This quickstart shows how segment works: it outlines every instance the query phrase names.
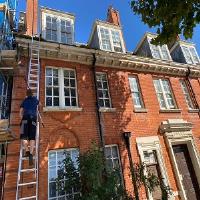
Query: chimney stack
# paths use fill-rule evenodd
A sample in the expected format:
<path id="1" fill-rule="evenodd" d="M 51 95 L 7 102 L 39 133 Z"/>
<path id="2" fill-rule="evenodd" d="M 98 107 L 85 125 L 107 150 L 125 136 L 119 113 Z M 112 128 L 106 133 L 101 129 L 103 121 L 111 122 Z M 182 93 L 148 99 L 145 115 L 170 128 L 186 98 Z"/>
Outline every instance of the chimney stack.
<path id="1" fill-rule="evenodd" d="M 108 9 L 107 18 L 107 22 L 111 23 L 118 26 L 121 26 L 120 18 L 119 11 L 115 10 L 111 5 Z"/>
<path id="2" fill-rule="evenodd" d="M 37 34 L 38 18 L 38 0 L 26 0 L 27 3 L 26 8 L 26 16 L 27 28 L 26 35 L 32 36 L 33 35 Z"/>

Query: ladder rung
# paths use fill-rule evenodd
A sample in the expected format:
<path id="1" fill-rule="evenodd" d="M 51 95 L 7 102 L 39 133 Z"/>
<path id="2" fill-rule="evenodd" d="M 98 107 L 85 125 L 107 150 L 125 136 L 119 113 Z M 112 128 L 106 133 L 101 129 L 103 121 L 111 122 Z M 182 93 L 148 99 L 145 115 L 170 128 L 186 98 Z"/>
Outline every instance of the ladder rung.
<path id="1" fill-rule="evenodd" d="M 31 185 L 35 185 L 36 184 L 35 180 L 34 182 L 23 183 L 19 183 L 18 186 L 24 186 Z"/>
<path id="2" fill-rule="evenodd" d="M 31 63 L 31 66 L 38 66 L 40 64 L 36 63 Z"/>
<path id="3" fill-rule="evenodd" d="M 32 69 L 29 71 L 38 71 L 38 69 Z"/>
<path id="4" fill-rule="evenodd" d="M 25 160 L 29 160 L 29 157 L 23 157 L 20 159 Z M 35 159 L 35 156 L 33 156 L 33 159 Z"/>
<path id="5" fill-rule="evenodd" d="M 19 198 L 19 200 L 25 200 L 32 199 L 36 199 L 36 196 L 29 196 L 31 197 L 27 197 Z"/>
<path id="6" fill-rule="evenodd" d="M 28 169 L 23 169 L 19 171 L 23 172 L 27 172 L 28 173 L 29 172 L 36 171 L 36 168 L 30 168 Z"/>
<path id="7" fill-rule="evenodd" d="M 39 76 L 35 74 L 31 74 L 30 72 L 30 77 L 37 77 Z"/>
<path id="8" fill-rule="evenodd" d="M 32 84 L 37 84 L 39 82 L 36 80 L 29 80 L 28 82 Z"/>

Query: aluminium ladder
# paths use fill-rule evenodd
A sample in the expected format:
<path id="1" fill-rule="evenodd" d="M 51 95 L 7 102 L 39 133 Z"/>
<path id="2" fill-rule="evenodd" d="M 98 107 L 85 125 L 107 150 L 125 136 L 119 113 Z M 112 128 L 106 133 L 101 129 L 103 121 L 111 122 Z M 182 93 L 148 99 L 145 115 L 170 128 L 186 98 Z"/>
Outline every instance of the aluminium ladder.
<path id="1" fill-rule="evenodd" d="M 25 150 L 22 143 L 21 141 L 20 153 L 19 162 L 18 174 L 17 185 L 16 196 L 16 200 L 30 200 L 28 199 L 38 200 L 38 171 L 39 167 L 38 160 L 39 138 L 39 122 L 37 118 L 36 140 L 35 141 L 35 154 L 33 157 L 34 162 L 34 166 L 30 168 L 28 165 L 28 158 L 23 155 Z M 40 72 L 39 53 L 40 45 L 40 41 L 38 41 L 34 40 L 35 36 L 32 36 L 32 39 L 30 53 L 30 58 L 28 74 L 27 87 L 31 89 L 33 93 L 37 98 L 39 101 L 39 86 Z M 30 188 L 32 189 L 32 193 L 30 196 L 29 189 Z M 25 178 L 29 180 L 24 180 Z M 28 174 L 28 178 L 26 177 Z M 38 114 L 39 116 L 39 111 Z"/>

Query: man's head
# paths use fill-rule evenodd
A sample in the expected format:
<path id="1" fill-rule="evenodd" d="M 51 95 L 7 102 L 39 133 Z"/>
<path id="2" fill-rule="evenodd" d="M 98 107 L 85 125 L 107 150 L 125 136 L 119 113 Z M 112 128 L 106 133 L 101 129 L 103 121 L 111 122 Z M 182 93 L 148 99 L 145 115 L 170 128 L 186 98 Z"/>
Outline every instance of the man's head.
<path id="1" fill-rule="evenodd" d="M 33 96 L 32 90 L 30 88 L 28 89 L 27 90 L 26 94 L 28 97 Z"/>

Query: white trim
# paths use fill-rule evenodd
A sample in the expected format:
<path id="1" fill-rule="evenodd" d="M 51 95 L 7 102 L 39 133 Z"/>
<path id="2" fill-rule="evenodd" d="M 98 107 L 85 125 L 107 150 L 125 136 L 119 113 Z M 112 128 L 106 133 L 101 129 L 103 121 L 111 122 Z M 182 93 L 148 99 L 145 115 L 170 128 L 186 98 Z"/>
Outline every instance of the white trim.
<path id="1" fill-rule="evenodd" d="M 179 192 L 180 195 L 182 200 L 187 200 L 186 194 L 184 188 L 181 175 L 179 171 L 175 156 L 173 151 L 173 147 L 171 146 L 178 144 L 187 144 L 188 149 L 192 162 L 195 172 L 199 185 L 200 187 L 200 156 L 194 141 L 191 128 L 192 128 L 191 123 L 188 122 L 181 119 L 172 119 L 170 120 L 164 121 L 162 122 L 160 127 L 161 129 L 164 133 L 165 138 L 169 151 L 170 156 L 174 169 L 175 175 L 178 185 L 180 191 Z"/>
<path id="2" fill-rule="evenodd" d="M 167 173 L 167 168 L 165 167 L 165 163 L 162 154 L 162 149 L 159 141 L 159 137 L 157 136 L 150 136 L 148 137 L 137 137 L 136 140 L 137 145 L 140 157 L 142 162 L 144 162 L 144 156 L 143 152 L 146 151 L 151 151 L 155 150 L 157 155 L 158 162 L 163 180 L 165 185 L 168 186 L 170 185 Z M 152 194 L 148 191 L 148 200 L 153 200 Z M 174 195 L 171 195 L 169 199 L 172 200 L 174 199 Z"/>

